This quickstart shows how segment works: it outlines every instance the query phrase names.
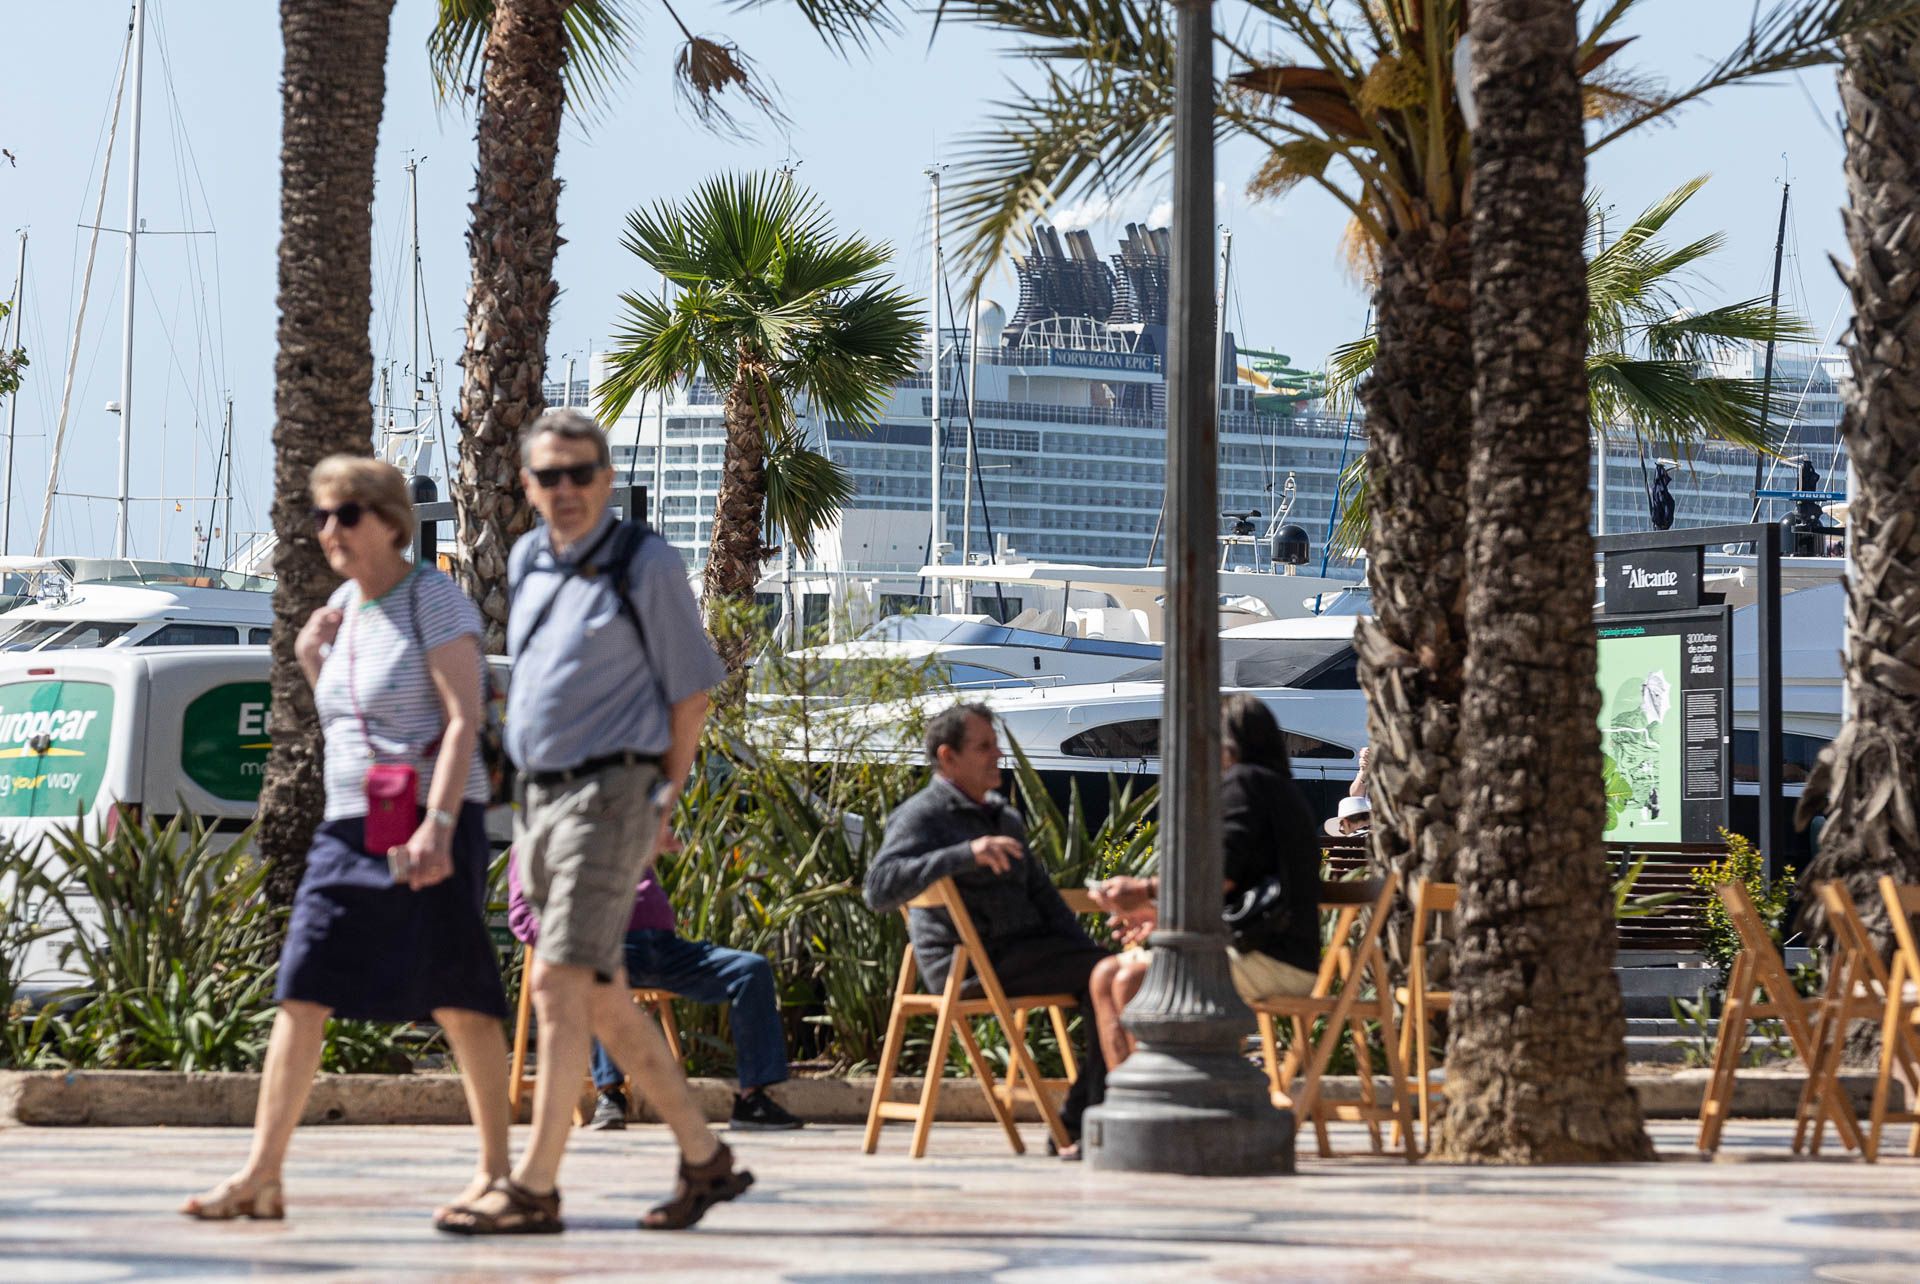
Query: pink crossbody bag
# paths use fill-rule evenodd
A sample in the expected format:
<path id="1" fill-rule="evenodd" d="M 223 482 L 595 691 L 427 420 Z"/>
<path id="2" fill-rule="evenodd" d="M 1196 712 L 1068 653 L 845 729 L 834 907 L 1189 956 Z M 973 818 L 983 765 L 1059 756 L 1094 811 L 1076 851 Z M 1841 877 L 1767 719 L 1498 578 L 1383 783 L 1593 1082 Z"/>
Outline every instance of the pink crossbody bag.
<path id="1" fill-rule="evenodd" d="M 384 763 L 371 761 L 365 773 L 363 785 L 367 807 L 364 832 L 364 846 L 369 853 L 388 857 L 393 848 L 404 847 L 419 825 L 419 773 L 412 763 Z M 350 702 L 370 758 L 375 754 L 373 737 L 358 701 L 355 686 L 354 644 L 358 615 L 346 639 L 348 671 L 347 684 Z"/>

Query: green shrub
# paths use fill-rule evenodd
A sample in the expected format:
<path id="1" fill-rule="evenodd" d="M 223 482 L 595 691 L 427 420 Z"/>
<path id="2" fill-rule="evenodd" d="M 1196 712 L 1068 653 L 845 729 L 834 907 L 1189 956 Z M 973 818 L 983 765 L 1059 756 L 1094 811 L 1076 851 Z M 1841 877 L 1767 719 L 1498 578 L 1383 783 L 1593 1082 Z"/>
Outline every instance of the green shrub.
<path id="1" fill-rule="evenodd" d="M 1723 829 L 1719 831 L 1729 847 L 1726 858 L 1692 870 L 1691 881 L 1704 895 L 1703 925 L 1704 929 L 1703 952 L 1718 972 L 1714 993 L 1724 994 L 1732 965 L 1742 947 L 1740 938 L 1715 889 L 1723 884 L 1736 883 L 1744 887 L 1776 948 L 1782 946 L 1786 915 L 1794 885 L 1794 868 L 1788 867 L 1770 884 L 1766 877 L 1764 860 L 1754 844 L 1744 836 Z"/>

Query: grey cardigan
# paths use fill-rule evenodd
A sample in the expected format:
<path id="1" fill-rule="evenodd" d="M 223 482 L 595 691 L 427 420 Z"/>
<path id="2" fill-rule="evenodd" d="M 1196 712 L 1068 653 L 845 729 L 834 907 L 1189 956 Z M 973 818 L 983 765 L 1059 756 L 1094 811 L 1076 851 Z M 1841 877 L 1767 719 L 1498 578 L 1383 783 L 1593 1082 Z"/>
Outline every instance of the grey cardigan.
<path id="1" fill-rule="evenodd" d="M 896 808 L 888 819 L 881 849 L 866 873 L 863 898 L 871 909 L 884 913 L 897 909 L 945 876 L 952 876 L 991 959 L 1009 942 L 1040 936 L 1060 936 L 1096 948 L 1054 886 L 1047 870 L 1030 856 L 1015 861 L 1004 875 L 976 864 L 970 848 L 974 838 L 1000 833 L 1026 843 L 1025 826 L 1019 814 L 999 793 L 989 794 L 984 805 L 973 802 L 938 774 L 928 786 Z M 930 988 L 943 985 L 959 936 L 945 910 L 910 910 L 909 934 L 919 966 Z"/>

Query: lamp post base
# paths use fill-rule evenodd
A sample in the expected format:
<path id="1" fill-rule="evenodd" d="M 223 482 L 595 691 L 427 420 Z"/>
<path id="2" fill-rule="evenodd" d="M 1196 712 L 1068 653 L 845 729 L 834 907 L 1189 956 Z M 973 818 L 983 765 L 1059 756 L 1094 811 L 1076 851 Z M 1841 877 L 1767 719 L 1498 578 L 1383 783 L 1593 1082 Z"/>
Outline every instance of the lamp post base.
<path id="1" fill-rule="evenodd" d="M 1104 1103 L 1086 1113 L 1082 1139 L 1087 1161 L 1094 1169 L 1206 1176 L 1240 1176 L 1294 1173 L 1296 1123 L 1292 1113 L 1271 1105 L 1265 1076 L 1236 1054 L 1211 1050 L 1168 1052 L 1142 1047 L 1109 1079 Z"/>

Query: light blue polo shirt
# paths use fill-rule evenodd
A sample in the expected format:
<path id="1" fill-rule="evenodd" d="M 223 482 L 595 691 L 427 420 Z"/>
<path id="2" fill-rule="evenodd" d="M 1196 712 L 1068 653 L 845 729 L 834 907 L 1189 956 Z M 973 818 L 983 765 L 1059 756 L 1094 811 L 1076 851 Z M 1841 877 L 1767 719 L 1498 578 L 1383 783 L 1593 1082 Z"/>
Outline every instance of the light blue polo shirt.
<path id="1" fill-rule="evenodd" d="M 633 558 L 626 587 L 644 628 L 644 646 L 604 577 L 571 574 L 572 561 L 556 556 L 543 523 L 518 540 L 509 558 L 510 612 L 507 649 L 513 661 L 504 732 L 507 751 L 521 771 L 564 771 L 591 759 L 622 752 L 663 755 L 671 744 L 670 706 L 723 680 L 726 670 L 709 643 L 679 553 L 663 538 L 653 534 L 642 542 Z M 568 552 L 571 559 L 593 548 L 616 520 L 610 512 Z M 552 606 L 530 640 L 526 634 L 551 599 Z"/>

